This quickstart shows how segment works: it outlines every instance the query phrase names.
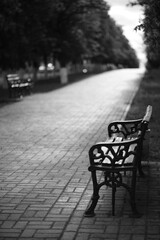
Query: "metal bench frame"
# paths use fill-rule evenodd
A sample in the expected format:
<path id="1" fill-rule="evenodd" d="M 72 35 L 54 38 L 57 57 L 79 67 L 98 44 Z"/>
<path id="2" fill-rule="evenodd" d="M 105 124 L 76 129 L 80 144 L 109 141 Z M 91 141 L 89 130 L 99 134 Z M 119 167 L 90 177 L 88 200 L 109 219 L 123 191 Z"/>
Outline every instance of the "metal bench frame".
<path id="1" fill-rule="evenodd" d="M 141 119 L 135 120 L 119 121 L 115 121 L 109 124 L 108 129 L 109 140 L 105 142 L 101 142 L 94 145 L 89 149 L 89 155 L 90 165 L 88 169 L 91 173 L 92 180 L 93 184 L 93 193 L 91 201 L 88 208 L 85 212 L 85 217 L 93 217 L 95 214 L 94 210 L 98 202 L 99 196 L 99 191 L 102 186 L 105 185 L 112 188 L 112 215 L 115 216 L 115 197 L 116 189 L 122 186 L 126 188 L 130 196 L 130 200 L 133 216 L 138 217 L 142 216 L 138 212 L 136 206 L 136 200 L 135 196 L 136 192 L 136 187 L 137 169 L 140 175 L 140 176 L 144 176 L 142 169 L 141 161 L 142 159 L 143 143 L 145 139 L 145 134 L 148 129 L 148 125 L 152 114 L 152 106 L 149 105 L 146 110 L 145 116 Z M 124 172 L 125 174 L 128 172 L 130 173 L 131 181 L 130 185 L 125 183 L 123 180 Z M 98 183 L 97 171 L 103 171 L 103 178 Z"/>
<path id="2" fill-rule="evenodd" d="M 26 79 L 21 79 L 18 74 L 9 74 L 5 77 L 7 78 L 9 94 L 9 98 L 15 98 L 19 97 L 18 98 L 28 93 L 29 94 L 30 94 L 33 87 L 33 82 L 30 78 Z"/>

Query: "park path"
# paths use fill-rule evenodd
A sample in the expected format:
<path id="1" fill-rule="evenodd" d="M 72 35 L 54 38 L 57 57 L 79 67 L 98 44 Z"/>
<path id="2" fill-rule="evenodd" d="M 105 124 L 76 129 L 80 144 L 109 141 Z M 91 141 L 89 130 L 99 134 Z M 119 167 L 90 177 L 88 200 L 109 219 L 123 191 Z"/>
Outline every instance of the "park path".
<path id="1" fill-rule="evenodd" d="M 25 98 L 21 101 L 0 106 L 0 239 L 64 239 L 62 240 L 83 239 L 106 239 L 109 235 L 111 239 L 118 239 L 119 229 L 118 220 L 112 218 L 110 214 L 110 206 L 104 208 L 106 212 L 101 211 L 97 217 L 91 219 L 83 218 L 83 214 L 89 202 L 92 192 L 92 185 L 90 179 L 90 174 L 87 169 L 88 165 L 88 151 L 90 146 L 96 142 L 105 140 L 107 136 L 107 125 L 110 121 L 124 118 L 129 108 L 131 102 L 139 86 L 141 78 L 143 75 L 143 70 L 139 69 L 122 69 L 96 75 L 75 83 L 56 90 L 45 93 L 34 94 Z M 118 210 L 117 214 L 123 214 L 124 200 L 122 196 L 122 209 Z M 100 202 L 102 209 L 105 204 L 103 197 Z M 107 222 L 113 226 L 108 227 Z"/>

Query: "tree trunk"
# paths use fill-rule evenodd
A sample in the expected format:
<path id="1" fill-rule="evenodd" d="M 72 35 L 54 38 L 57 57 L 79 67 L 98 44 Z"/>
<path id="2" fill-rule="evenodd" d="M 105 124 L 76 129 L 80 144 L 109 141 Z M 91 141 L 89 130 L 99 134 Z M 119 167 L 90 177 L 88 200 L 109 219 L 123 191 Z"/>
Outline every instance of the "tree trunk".
<path id="1" fill-rule="evenodd" d="M 47 65 L 45 65 L 44 76 L 45 80 L 49 79 L 48 78 L 48 74 Z"/>
<path id="2" fill-rule="evenodd" d="M 68 82 L 68 78 L 67 67 L 61 67 L 60 70 L 60 78 L 61 84 L 67 84 Z"/>
<path id="3" fill-rule="evenodd" d="M 4 89 L 8 89 L 7 75 L 6 71 L 5 73 L 4 71 L 2 74 L 2 80 L 3 78 L 2 85 L 3 90 Z"/>

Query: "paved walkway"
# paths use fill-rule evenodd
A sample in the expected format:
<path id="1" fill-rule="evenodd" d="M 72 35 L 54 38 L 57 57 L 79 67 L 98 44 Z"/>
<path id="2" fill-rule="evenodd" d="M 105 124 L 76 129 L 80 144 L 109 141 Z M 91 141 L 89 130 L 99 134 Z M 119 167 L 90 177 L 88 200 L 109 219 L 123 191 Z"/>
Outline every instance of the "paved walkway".
<path id="1" fill-rule="evenodd" d="M 87 169 L 88 165 L 88 149 L 94 142 L 105 140 L 107 133 L 107 124 L 111 121 L 117 119 L 125 118 L 128 108 L 138 88 L 142 72 L 139 70 L 119 70 L 101 74 L 51 92 L 36 94 L 25 98 L 21 101 L 0 106 L 0 112 L 0 230 L 0 239 L 30 239 L 95 240 L 99 239 L 116 240 L 133 240 L 160 239 L 158 224 L 158 218 L 154 218 L 154 226 L 148 227 L 148 221 L 145 214 L 139 219 L 134 219 L 130 217 L 131 210 L 126 192 L 122 190 L 117 192 L 116 207 L 116 217 L 111 217 L 110 194 L 110 190 L 102 189 L 101 196 L 96 209 L 96 216 L 93 218 L 84 218 L 83 215 L 92 194 L 92 184 L 90 180 L 90 174 Z M 137 190 L 139 194 L 138 204 L 143 212 L 147 211 L 148 180 L 143 178 L 141 183 Z M 147 238 L 148 234 L 152 234 L 153 228 L 156 233 L 155 238 Z"/>

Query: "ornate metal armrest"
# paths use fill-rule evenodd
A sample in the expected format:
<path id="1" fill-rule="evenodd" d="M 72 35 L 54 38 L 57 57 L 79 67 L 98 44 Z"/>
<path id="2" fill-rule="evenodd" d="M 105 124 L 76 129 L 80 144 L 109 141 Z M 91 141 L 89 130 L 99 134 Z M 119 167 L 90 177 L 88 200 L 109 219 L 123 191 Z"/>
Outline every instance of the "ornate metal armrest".
<path id="1" fill-rule="evenodd" d="M 136 154 L 138 149 L 137 147 L 139 142 L 140 142 L 140 138 L 134 138 L 136 139 L 122 141 L 118 142 L 101 142 L 94 145 L 90 148 L 89 153 L 90 162 L 90 166 L 89 170 L 91 171 L 91 170 L 93 166 L 103 168 L 103 166 L 109 166 L 113 168 L 118 167 L 116 166 L 120 167 L 130 164 L 128 165 L 132 164 L 133 167 L 134 165 L 134 158 Z"/>
<path id="2" fill-rule="evenodd" d="M 91 147 L 89 151 L 90 165 L 88 169 L 91 173 L 93 185 L 93 193 L 91 201 L 85 213 L 85 217 L 92 217 L 95 215 L 94 210 L 98 202 L 99 196 L 99 191 L 101 187 L 105 185 L 112 188 L 112 215 L 115 216 L 115 197 L 116 189 L 121 186 L 127 189 L 130 195 L 130 200 L 132 209 L 134 216 L 140 217 L 140 215 L 137 211 L 136 206 L 135 196 L 136 178 L 136 174 L 139 160 L 139 144 L 142 138 L 136 138 L 133 140 L 127 140 L 118 142 L 101 142 L 96 144 Z M 132 172 L 131 176 L 132 178 L 131 183 L 126 183 L 123 179 L 123 172 Z M 103 171 L 103 177 L 102 178 L 97 175 L 97 171 Z"/>
<path id="3" fill-rule="evenodd" d="M 138 136 L 138 132 L 140 131 L 141 124 L 143 119 L 136 119 L 138 120 L 133 120 L 117 121 L 111 122 L 108 126 L 108 133 L 109 137 L 111 137 L 119 135 L 125 138 L 131 137 L 135 134 L 137 136 Z"/>

